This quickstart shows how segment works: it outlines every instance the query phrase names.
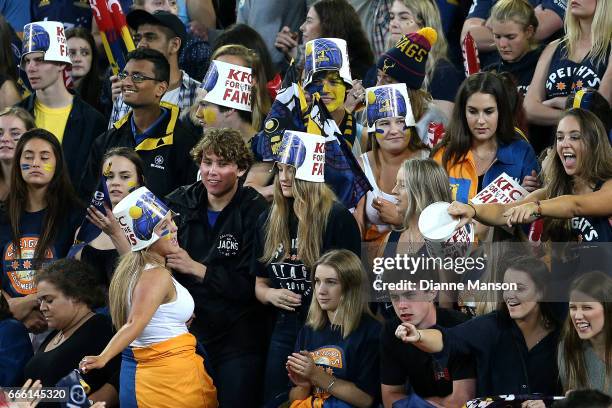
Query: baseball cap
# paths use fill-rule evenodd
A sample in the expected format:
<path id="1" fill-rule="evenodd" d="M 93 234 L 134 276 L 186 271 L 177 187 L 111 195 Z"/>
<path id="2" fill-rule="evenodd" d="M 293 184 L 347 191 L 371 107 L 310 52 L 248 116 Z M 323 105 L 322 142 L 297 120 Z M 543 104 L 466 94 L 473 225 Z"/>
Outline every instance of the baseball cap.
<path id="1" fill-rule="evenodd" d="M 174 32 L 176 36 L 181 39 L 181 49 L 186 42 L 187 34 L 185 26 L 177 16 L 167 11 L 159 10 L 151 14 L 144 10 L 132 10 L 127 16 L 127 22 L 131 29 L 138 30 L 136 29 L 143 24 L 159 25 L 168 28 Z"/>

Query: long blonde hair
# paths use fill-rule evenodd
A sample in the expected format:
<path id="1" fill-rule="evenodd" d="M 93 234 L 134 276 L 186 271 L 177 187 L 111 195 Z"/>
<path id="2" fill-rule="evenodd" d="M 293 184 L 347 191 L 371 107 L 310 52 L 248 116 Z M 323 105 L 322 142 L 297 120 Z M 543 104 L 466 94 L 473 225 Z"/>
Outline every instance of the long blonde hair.
<path id="1" fill-rule="evenodd" d="M 590 32 L 591 42 L 591 48 L 585 57 L 593 60 L 598 65 L 607 62 L 607 52 L 610 46 L 612 39 L 612 5 L 609 0 L 597 0 L 596 10 L 592 20 Z M 566 47 L 568 57 L 574 55 L 577 49 L 578 42 L 581 38 L 581 32 L 579 19 L 572 15 L 570 6 L 566 11 L 564 22 L 564 26 L 566 34 L 561 41 Z"/>
<path id="2" fill-rule="evenodd" d="M 330 188 L 324 183 L 309 182 L 294 178 L 292 183 L 293 201 L 293 210 L 298 220 L 297 240 L 298 244 L 297 256 L 309 269 L 319 257 L 327 224 L 328 218 L 336 197 Z M 259 261 L 269 263 L 275 260 L 278 251 L 281 246 L 285 257 L 289 256 L 291 247 L 289 227 L 290 202 L 282 194 L 278 173 L 274 180 L 274 188 L 273 201 L 265 227 L 265 237 L 264 252 Z M 294 168 L 289 165 L 290 170 L 295 174 Z"/>
<path id="3" fill-rule="evenodd" d="M 434 0 L 396 0 L 403 3 L 405 7 L 409 9 L 412 14 L 415 18 L 419 28 L 432 27 L 437 33 L 437 39 L 430 52 L 426 64 L 426 73 L 423 85 L 424 88 L 428 87 L 432 78 L 435 67 L 439 60 L 444 59 L 448 59 L 448 44 L 444 34 L 441 20 L 441 16 L 439 8 Z M 389 44 L 390 47 L 395 44 Z"/>
<path id="4" fill-rule="evenodd" d="M 366 273 L 358 256 L 349 250 L 343 249 L 338 249 L 324 253 L 313 266 L 311 273 L 311 279 L 312 287 L 315 288 L 315 276 L 316 268 L 320 265 L 328 266 L 335 270 L 341 287 L 341 298 L 335 313 L 334 321 L 330 322 L 326 312 L 322 310 L 315 296 L 312 297 L 306 321 L 306 325 L 316 330 L 322 330 L 329 323 L 335 326 L 340 326 L 343 338 L 346 339 L 351 333 L 357 329 L 361 321 L 361 317 L 365 314 L 371 315 L 368 305 L 365 287 L 366 280 Z"/>
<path id="5" fill-rule="evenodd" d="M 113 275 L 109 289 L 109 308 L 113 324 L 117 330 L 126 324 L 129 313 L 128 299 L 131 297 L 133 289 L 140 278 L 146 265 L 150 264 L 163 267 L 156 258 L 149 254 L 147 250 L 143 250 L 135 252 L 130 252 L 122 255 Z"/>
<path id="6" fill-rule="evenodd" d="M 403 171 L 404 177 L 404 185 L 399 187 L 405 190 L 408 197 L 408 205 L 404 219 L 403 225 L 404 229 L 408 229 L 415 216 L 419 216 L 422 211 L 430 204 L 441 201 L 447 202 L 451 202 L 451 193 L 448 175 L 441 165 L 432 159 L 420 159 L 414 158 L 403 161 L 399 171 Z M 427 185 L 427 189 L 422 187 Z"/>

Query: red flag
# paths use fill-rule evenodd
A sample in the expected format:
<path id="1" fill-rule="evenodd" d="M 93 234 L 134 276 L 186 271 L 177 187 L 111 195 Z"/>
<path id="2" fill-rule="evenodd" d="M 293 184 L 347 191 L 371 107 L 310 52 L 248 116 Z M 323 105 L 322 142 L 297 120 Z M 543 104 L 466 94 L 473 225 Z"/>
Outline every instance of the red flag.
<path id="1" fill-rule="evenodd" d="M 468 77 L 473 74 L 480 72 L 480 64 L 478 54 L 478 50 L 475 42 L 469 31 L 468 31 L 462 43 L 462 52 L 464 61 L 464 65 L 466 77 Z"/>
<path id="2" fill-rule="evenodd" d="M 123 40 L 125 46 L 128 52 L 129 52 L 135 49 L 134 43 L 127 24 L 126 20 L 125 15 L 118 0 L 107 0 L 107 6 L 113 21 L 114 29 L 115 27 L 116 32 L 120 34 Z"/>
<path id="3" fill-rule="evenodd" d="M 279 73 L 277 73 L 274 78 L 271 79 L 267 84 L 267 90 L 272 100 L 276 99 L 276 96 L 281 87 L 282 81 L 282 79 Z"/>
<path id="4" fill-rule="evenodd" d="M 124 51 L 121 45 L 121 41 L 114 26 L 112 17 L 107 5 L 106 0 L 89 0 L 93 16 L 99 29 L 106 55 L 112 68 L 114 74 L 116 75 L 125 65 Z"/>

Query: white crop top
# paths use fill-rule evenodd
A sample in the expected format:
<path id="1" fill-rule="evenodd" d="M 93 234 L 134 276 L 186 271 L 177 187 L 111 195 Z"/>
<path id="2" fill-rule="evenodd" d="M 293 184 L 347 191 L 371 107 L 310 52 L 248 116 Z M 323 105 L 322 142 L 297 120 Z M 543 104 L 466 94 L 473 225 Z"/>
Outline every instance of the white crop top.
<path id="1" fill-rule="evenodd" d="M 176 293 L 176 299 L 170 303 L 161 304 L 139 337 L 129 345 L 133 347 L 145 347 L 153 344 L 162 342 L 188 332 L 186 323 L 192 316 L 194 309 L 194 302 L 192 297 L 188 291 L 178 282 L 172 276 L 172 281 L 175 287 Z M 145 270 L 155 267 L 152 265 L 146 265 Z M 131 309 L 131 299 L 128 297 L 128 304 Z M 131 294 L 131 288 L 129 292 Z"/>
<path id="2" fill-rule="evenodd" d="M 373 200 L 376 198 L 381 197 L 394 204 L 398 201 L 393 195 L 383 192 L 378 186 L 370 165 L 367 153 L 363 153 L 361 156 L 363 162 L 365 174 L 372 187 L 372 191 L 368 191 L 366 194 L 366 202 L 365 207 L 366 219 L 368 226 L 374 225 L 379 232 L 385 232 L 391 229 L 390 225 L 385 223 L 380 219 L 378 211 L 372 206 Z"/>

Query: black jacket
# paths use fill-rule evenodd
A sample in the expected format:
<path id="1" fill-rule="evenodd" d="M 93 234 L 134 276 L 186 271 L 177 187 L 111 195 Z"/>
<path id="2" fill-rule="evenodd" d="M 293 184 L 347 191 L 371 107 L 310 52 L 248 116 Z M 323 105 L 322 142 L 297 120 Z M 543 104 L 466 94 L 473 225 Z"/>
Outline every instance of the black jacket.
<path id="1" fill-rule="evenodd" d="M 262 331 L 256 318 L 257 302 L 255 298 L 255 277 L 250 274 L 250 266 L 256 222 L 267 206 L 265 199 L 251 187 L 244 187 L 240 184 L 235 195 L 219 215 L 213 228 L 209 225 L 207 213 L 207 192 L 201 181 L 190 185 L 181 187 L 170 194 L 166 199 L 170 208 L 179 214 L 177 220 L 179 244 L 194 260 L 203 264 L 207 267 L 206 275 L 201 283 L 189 275 L 174 273 L 177 280 L 187 288 L 194 298 L 196 318 L 190 328 L 201 342 L 206 345 L 210 353 L 215 352 L 226 353 L 249 350 L 259 346 L 257 333 Z"/>
<path id="2" fill-rule="evenodd" d="M 88 156 L 96 138 L 106 130 L 107 122 L 103 116 L 90 105 L 85 102 L 80 96 L 75 94 L 73 97 L 73 104 L 66 125 L 62 141 L 62 146 L 65 159 L 71 180 L 75 189 L 81 197 L 85 197 L 81 183 L 81 179 L 86 165 Z M 36 94 L 34 93 L 17 105 L 25 109 L 34 115 L 34 110 L 36 99 Z"/>
<path id="3" fill-rule="evenodd" d="M 99 180 L 101 172 L 102 158 L 107 150 L 113 147 L 129 147 L 135 149 L 143 161 L 146 185 L 157 197 L 162 198 L 180 186 L 192 183 L 196 179 L 197 168 L 190 156 L 189 152 L 197 142 L 197 136 L 187 130 L 178 118 L 180 110 L 174 105 L 161 102 L 161 106 L 169 110 L 169 115 L 155 128 L 156 136 L 147 138 L 137 146 L 132 132 L 131 121 L 132 111 L 115 123 L 113 127 L 97 138 L 91 151 L 83 180 L 83 186 L 90 195 L 95 189 Z"/>

